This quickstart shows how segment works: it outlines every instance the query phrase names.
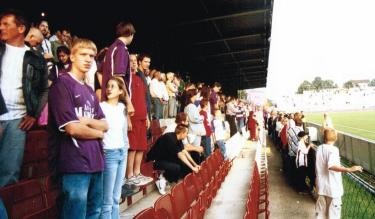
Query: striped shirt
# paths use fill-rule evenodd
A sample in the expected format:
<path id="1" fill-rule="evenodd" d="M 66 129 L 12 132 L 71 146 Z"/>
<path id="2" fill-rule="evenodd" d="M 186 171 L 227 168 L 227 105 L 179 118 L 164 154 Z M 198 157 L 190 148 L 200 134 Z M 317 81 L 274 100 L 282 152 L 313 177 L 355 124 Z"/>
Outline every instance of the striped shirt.
<path id="1" fill-rule="evenodd" d="M 298 137 L 298 133 L 301 131 L 303 131 L 303 128 L 298 126 L 293 127 L 289 128 L 287 133 L 288 135 L 289 154 L 289 156 L 296 156 L 299 143 Z"/>

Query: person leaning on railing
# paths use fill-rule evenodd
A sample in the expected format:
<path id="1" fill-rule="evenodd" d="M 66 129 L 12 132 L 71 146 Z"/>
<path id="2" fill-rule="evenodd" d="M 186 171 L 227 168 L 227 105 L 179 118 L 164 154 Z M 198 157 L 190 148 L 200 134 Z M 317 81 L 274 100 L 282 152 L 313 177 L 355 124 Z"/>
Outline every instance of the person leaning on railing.
<path id="1" fill-rule="evenodd" d="M 341 215 L 341 197 L 343 194 L 343 186 L 341 172 L 354 172 L 358 171 L 362 172 L 363 168 L 360 166 L 353 166 L 349 168 L 343 167 L 340 163 L 339 150 L 334 144 L 337 139 L 337 134 L 336 130 L 327 127 L 324 131 L 324 144 L 319 146 L 316 152 L 316 185 L 317 189 L 318 197 L 316 204 L 316 218 L 328 218 L 332 219 L 337 218 L 339 219 Z"/>

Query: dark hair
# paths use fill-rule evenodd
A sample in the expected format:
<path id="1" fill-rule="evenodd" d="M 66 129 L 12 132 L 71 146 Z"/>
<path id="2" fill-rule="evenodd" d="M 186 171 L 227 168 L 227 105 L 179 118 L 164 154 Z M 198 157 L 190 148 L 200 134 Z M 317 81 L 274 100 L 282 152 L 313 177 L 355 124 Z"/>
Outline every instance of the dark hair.
<path id="1" fill-rule="evenodd" d="M 178 124 L 180 125 L 177 125 L 175 129 L 175 133 L 178 134 L 184 133 L 188 131 L 188 129 L 186 125 Z"/>
<path id="2" fill-rule="evenodd" d="M 221 88 L 222 87 L 220 83 L 218 82 L 214 82 L 214 85 L 213 83 L 212 88 L 215 87 Z"/>
<path id="3" fill-rule="evenodd" d="M 40 21 L 39 19 L 38 26 L 43 22 L 49 23 L 48 22 L 46 19 L 41 19 Z"/>
<path id="4" fill-rule="evenodd" d="M 104 60 L 107 50 L 108 52 L 108 47 L 104 47 L 106 48 L 101 49 L 98 53 L 96 57 L 96 59 L 98 62 L 102 62 Z"/>
<path id="5" fill-rule="evenodd" d="M 189 82 L 185 84 L 185 88 L 187 88 L 194 85 L 194 83 L 191 83 Z"/>
<path id="6" fill-rule="evenodd" d="M 298 137 L 301 138 L 309 134 L 305 133 L 307 132 L 301 131 L 298 133 Z"/>
<path id="7" fill-rule="evenodd" d="M 25 26 L 25 30 L 24 35 L 25 37 L 27 35 L 30 29 L 30 24 L 27 20 L 26 17 L 23 12 L 17 10 L 11 9 L 10 10 L 4 11 L 4 12 L 0 14 L 0 19 L 1 19 L 6 16 L 14 16 L 14 19 L 17 26 L 21 26 L 21 25 Z"/>
<path id="8" fill-rule="evenodd" d="M 132 23 L 123 21 L 118 24 L 117 23 L 116 29 L 116 33 L 117 37 L 128 37 L 134 34 L 135 33 L 135 29 Z"/>
<path id="9" fill-rule="evenodd" d="M 181 123 L 186 121 L 187 119 L 187 114 L 183 112 L 181 112 L 176 115 L 175 123 L 177 124 L 181 124 Z"/>
<path id="10" fill-rule="evenodd" d="M 186 91 L 186 106 L 191 103 L 192 103 L 191 100 L 192 97 L 196 95 L 197 95 L 197 89 L 190 89 Z"/>
<path id="11" fill-rule="evenodd" d="M 70 49 L 68 47 L 64 46 L 59 46 L 56 51 L 56 53 L 57 55 L 62 52 L 63 52 L 68 55 L 70 55 Z"/>
<path id="12" fill-rule="evenodd" d="M 207 106 L 209 102 L 208 101 L 207 99 L 202 99 L 200 102 L 200 106 L 202 110 L 205 106 Z"/>
<path id="13" fill-rule="evenodd" d="M 205 99 L 209 99 L 211 93 L 211 89 L 207 86 L 203 86 L 201 89 L 200 94 L 200 96 L 204 98 Z"/>
<path id="14" fill-rule="evenodd" d="M 64 31 L 71 34 L 70 28 L 69 30 L 67 27 L 65 27 L 61 29 L 61 33 Z"/>
<path id="15" fill-rule="evenodd" d="M 142 53 L 144 54 L 139 54 L 141 55 L 137 56 L 137 61 L 138 63 L 143 61 L 144 58 L 150 58 L 151 60 L 151 56 L 148 54 Z"/>

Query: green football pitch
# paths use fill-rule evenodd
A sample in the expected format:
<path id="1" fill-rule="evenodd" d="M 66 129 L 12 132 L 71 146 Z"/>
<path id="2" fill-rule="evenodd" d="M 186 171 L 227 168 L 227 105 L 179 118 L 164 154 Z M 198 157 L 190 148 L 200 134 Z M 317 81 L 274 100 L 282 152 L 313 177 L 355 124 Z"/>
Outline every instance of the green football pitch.
<path id="1" fill-rule="evenodd" d="M 358 111 L 356 112 L 329 112 L 329 114 L 332 119 L 334 127 L 338 130 L 344 132 L 359 136 L 368 139 L 375 141 L 375 111 Z M 306 113 L 306 119 L 308 122 L 312 122 L 316 123 L 320 125 L 323 123 L 323 113 Z"/>

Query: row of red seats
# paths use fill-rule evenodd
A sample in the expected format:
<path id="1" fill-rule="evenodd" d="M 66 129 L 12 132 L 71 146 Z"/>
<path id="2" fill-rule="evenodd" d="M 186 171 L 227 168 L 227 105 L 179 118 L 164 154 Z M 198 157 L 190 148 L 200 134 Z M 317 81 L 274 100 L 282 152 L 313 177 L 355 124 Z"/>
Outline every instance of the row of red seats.
<path id="1" fill-rule="evenodd" d="M 254 161 L 252 179 L 250 187 L 246 204 L 246 212 L 243 219 L 258 219 L 258 215 L 264 213 L 266 219 L 268 219 L 270 214 L 269 209 L 268 211 L 269 202 L 268 198 L 269 192 L 268 175 L 268 171 L 266 166 L 263 162 L 258 169 L 257 161 Z"/>
<path id="2" fill-rule="evenodd" d="M 40 180 L 36 179 L 26 180 L 0 189 L 0 196 L 6 208 L 10 219 L 42 219 L 57 218 L 56 200 L 59 193 L 58 185 L 53 180 L 52 176 L 48 176 Z"/>
<path id="3" fill-rule="evenodd" d="M 170 194 L 163 195 L 155 202 L 153 207 L 145 209 L 137 214 L 134 218 L 137 219 L 177 219 L 181 218 L 190 219 L 199 219 L 203 218 L 205 212 L 210 206 L 212 201 L 225 178 L 233 162 L 224 160 L 220 150 L 216 150 L 213 154 L 206 159 L 201 165 L 201 170 L 197 173 L 191 173 L 186 176 L 183 181 L 176 184 L 172 189 Z"/>
<path id="4" fill-rule="evenodd" d="M 29 131 L 27 134 L 24 153 L 23 164 L 21 168 L 21 174 L 20 179 L 32 179 L 49 175 L 48 162 L 48 132 L 44 129 L 39 129 L 37 130 Z M 163 129 L 161 128 L 158 120 L 153 120 L 151 123 L 151 130 L 152 136 L 151 141 L 149 145 L 149 149 L 153 145 L 158 137 L 162 134 Z"/>
<path id="5" fill-rule="evenodd" d="M 51 184 L 51 178 L 48 166 L 48 133 L 45 128 L 38 129 L 27 132 L 23 162 L 20 175 L 20 182 L 0 189 L 0 196 L 2 199 L 8 212 L 9 218 L 57 218 L 56 199 L 59 193 L 59 190 L 57 186 Z M 151 122 L 152 141 L 149 145 L 151 146 L 162 133 L 162 129 L 157 120 Z M 143 175 L 152 177 L 156 179 L 157 175 L 153 168 L 153 162 L 142 163 L 141 170 Z M 142 191 L 144 195 L 147 193 L 147 185 L 140 187 L 139 191 Z M 132 203 L 131 197 L 128 197 L 128 206 Z M 40 181 L 44 182 L 41 185 Z"/>

